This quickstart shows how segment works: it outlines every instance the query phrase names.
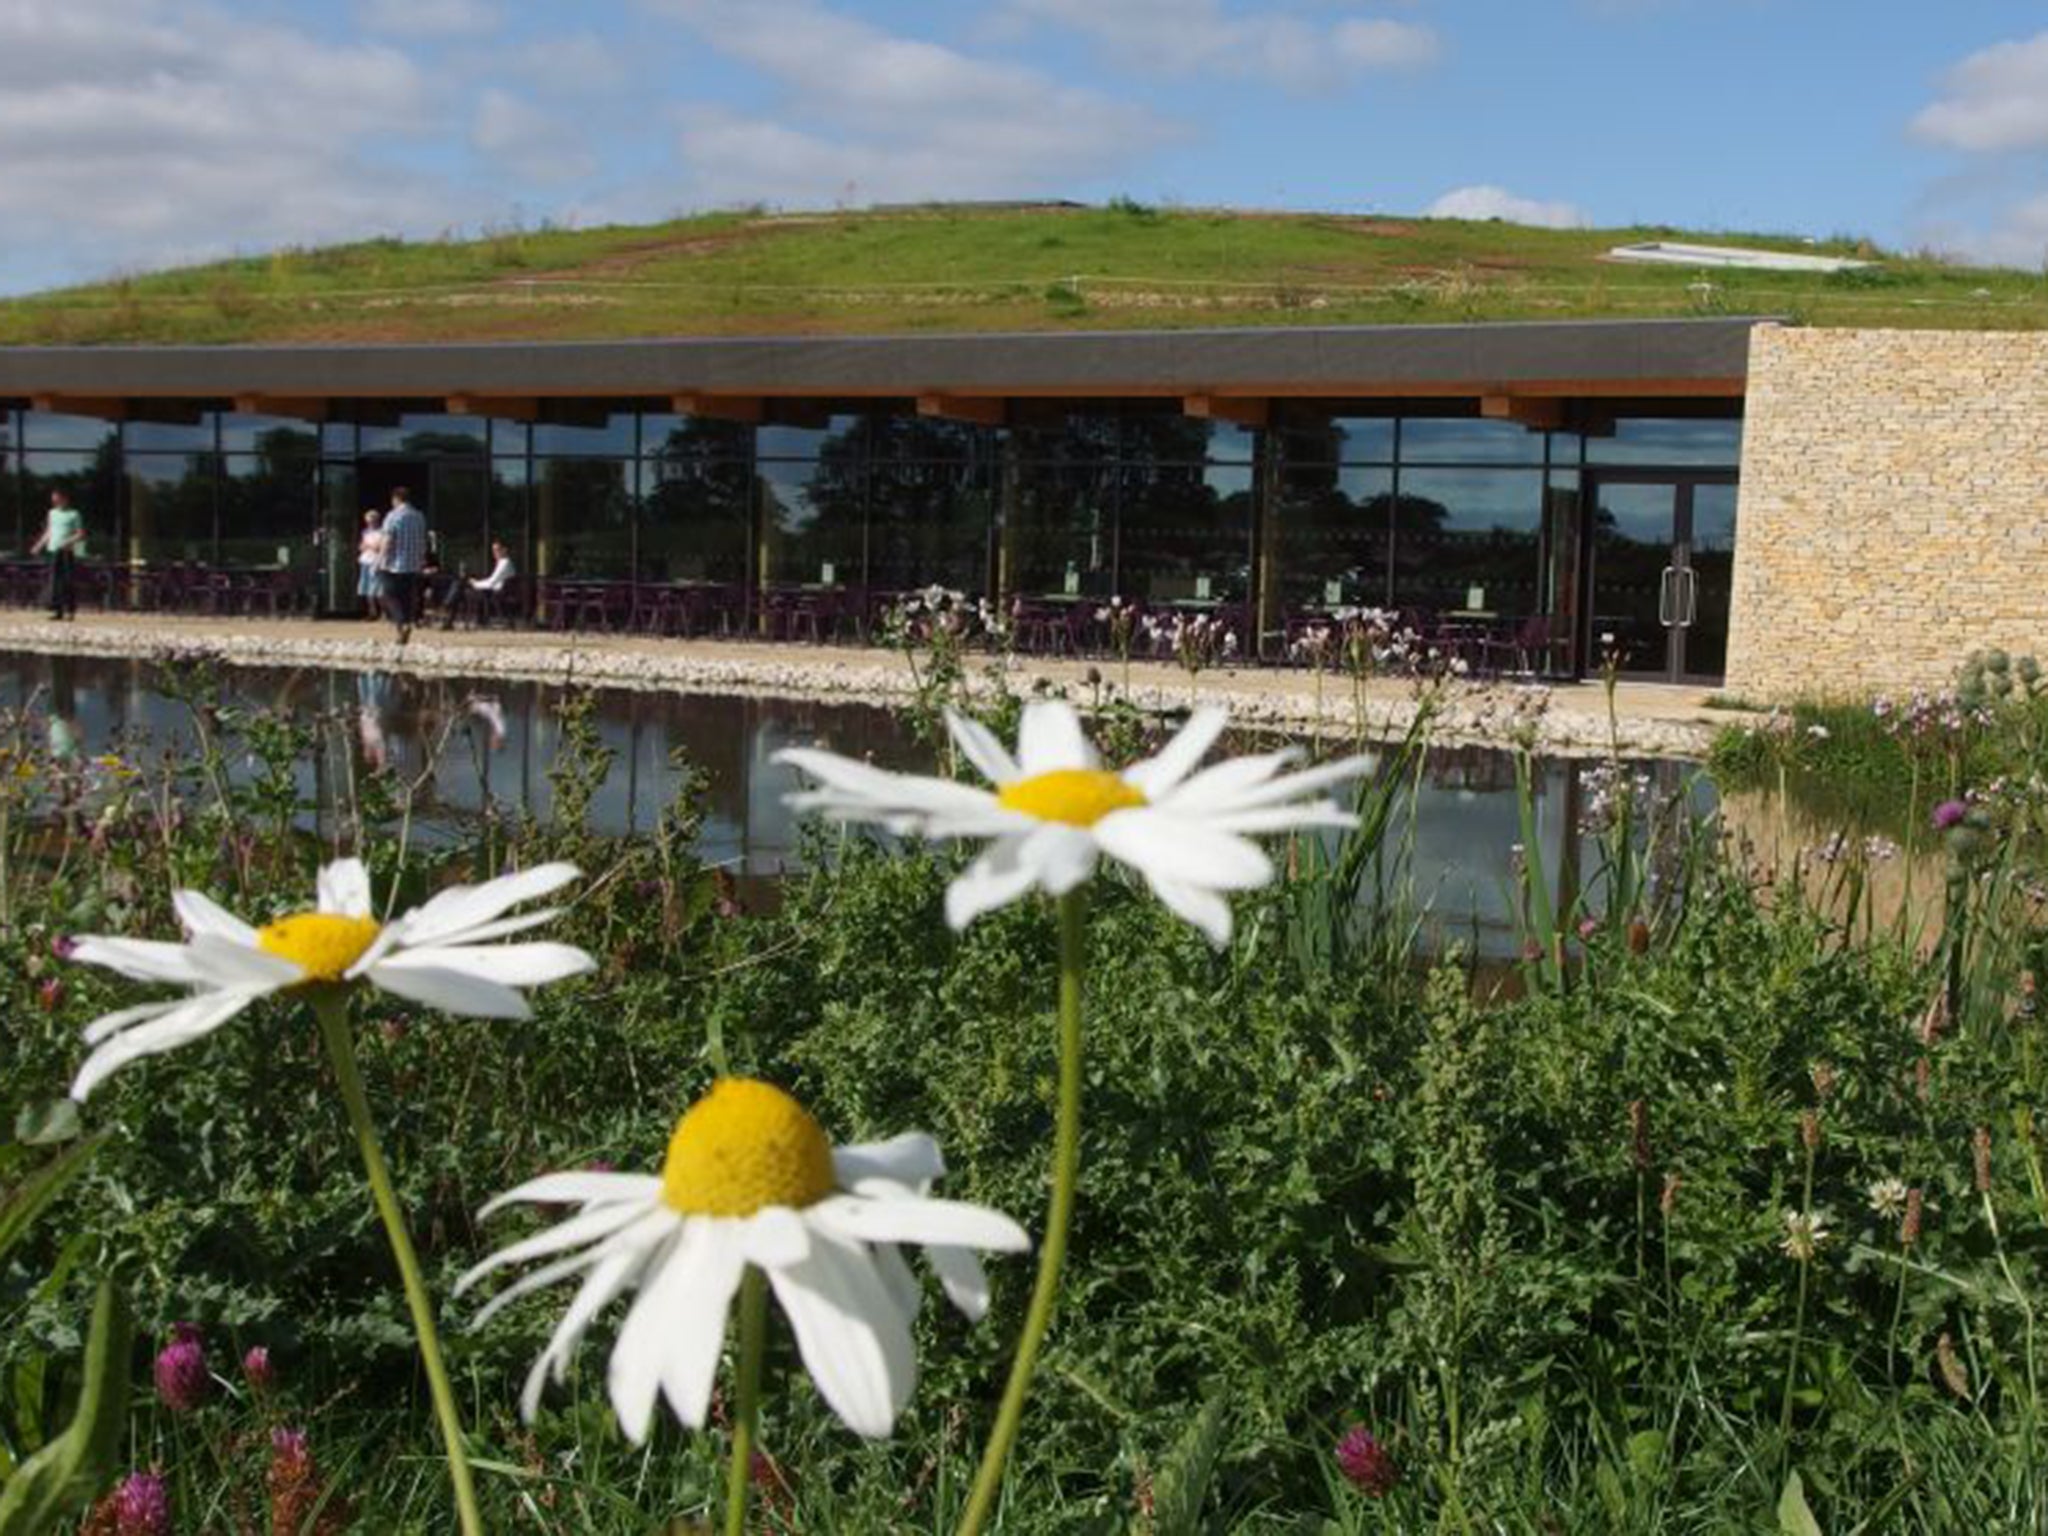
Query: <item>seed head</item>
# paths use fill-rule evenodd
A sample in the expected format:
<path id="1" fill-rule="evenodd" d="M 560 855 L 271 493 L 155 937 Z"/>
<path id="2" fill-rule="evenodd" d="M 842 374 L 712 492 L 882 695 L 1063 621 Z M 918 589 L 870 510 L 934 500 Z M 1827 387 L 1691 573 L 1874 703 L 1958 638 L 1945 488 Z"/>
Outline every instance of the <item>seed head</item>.
<path id="1" fill-rule="evenodd" d="M 1639 1171 L 1648 1171 L 1653 1162 L 1647 1102 L 1639 1098 L 1630 1102 L 1628 1109 L 1631 1133 L 1631 1149 L 1633 1162 Z"/>
<path id="2" fill-rule="evenodd" d="M 1905 1208 L 1900 1229 L 1900 1242 L 1903 1247 L 1910 1248 L 1916 1244 L 1921 1234 L 1924 1198 L 1920 1187 L 1912 1187 L 1907 1194 Z"/>
<path id="3" fill-rule="evenodd" d="M 1662 1218 L 1668 1225 L 1674 1213 L 1678 1195 L 1683 1183 L 1682 1175 L 1675 1171 L 1666 1171 L 1663 1186 L 1659 1199 L 1659 1207 Z"/>
<path id="4" fill-rule="evenodd" d="M 1821 1126 L 1819 1117 L 1816 1111 L 1810 1109 L 1800 1112 L 1800 1137 L 1802 1145 L 1810 1153 L 1818 1150 L 1821 1140 Z"/>
<path id="5" fill-rule="evenodd" d="M 1987 1126 L 1978 1126 L 1973 1133 L 1972 1146 L 1975 1187 L 1979 1193 L 1988 1194 L 1991 1187 L 1991 1136 Z"/>

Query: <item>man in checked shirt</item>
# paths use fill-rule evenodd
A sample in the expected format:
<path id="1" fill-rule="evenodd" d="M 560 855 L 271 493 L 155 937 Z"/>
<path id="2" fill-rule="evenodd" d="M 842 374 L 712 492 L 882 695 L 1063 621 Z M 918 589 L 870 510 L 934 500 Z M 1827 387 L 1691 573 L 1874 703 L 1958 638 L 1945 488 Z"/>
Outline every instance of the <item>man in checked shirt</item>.
<path id="1" fill-rule="evenodd" d="M 383 577 L 383 596 L 386 612 L 396 628 L 398 644 L 406 644 L 419 613 L 422 578 L 428 551 L 427 525 L 424 515 L 410 503 L 408 487 L 396 487 L 391 494 L 392 508 L 382 524 L 383 542 L 380 567 Z"/>

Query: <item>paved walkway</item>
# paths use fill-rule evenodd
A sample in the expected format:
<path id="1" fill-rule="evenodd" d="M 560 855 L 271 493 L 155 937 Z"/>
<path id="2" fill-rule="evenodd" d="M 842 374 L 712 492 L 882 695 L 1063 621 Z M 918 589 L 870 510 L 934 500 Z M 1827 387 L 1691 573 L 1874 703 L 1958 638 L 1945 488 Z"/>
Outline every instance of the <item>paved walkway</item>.
<path id="1" fill-rule="evenodd" d="M 876 648 L 496 630 L 418 630 L 402 649 L 383 623 L 89 612 L 64 625 L 17 611 L 0 615 L 0 650 L 121 656 L 209 654 L 237 664 L 400 670 L 426 674 L 504 676 L 628 687 L 892 701 L 912 691 L 911 673 L 902 655 Z M 1319 696 L 1313 675 L 1295 668 L 1235 667 L 1204 671 L 1194 684 L 1170 663 L 1136 662 L 1130 669 L 1130 697 L 1144 708 L 1178 709 L 1197 694 L 1252 722 L 1346 733 L 1358 724 L 1349 679 L 1328 676 Z M 1712 689 L 1624 682 L 1615 698 L 1616 725 L 1625 751 L 1697 757 L 1720 726 L 1745 716 L 1704 707 Z M 1598 682 L 1552 686 L 1534 728 L 1543 747 L 1564 752 L 1604 750 L 1610 737 L 1607 698 Z M 1510 684 L 1458 684 L 1437 732 L 1445 740 L 1503 740 L 1530 714 L 1530 690 Z M 1018 657 L 1013 663 L 1013 686 L 1028 693 L 1039 680 L 1084 698 L 1101 681 L 1122 686 L 1118 663 Z M 1386 679 L 1370 685 L 1365 703 L 1370 732 L 1397 735 L 1413 716 L 1413 689 Z M 977 670 L 993 658 L 975 656 Z"/>

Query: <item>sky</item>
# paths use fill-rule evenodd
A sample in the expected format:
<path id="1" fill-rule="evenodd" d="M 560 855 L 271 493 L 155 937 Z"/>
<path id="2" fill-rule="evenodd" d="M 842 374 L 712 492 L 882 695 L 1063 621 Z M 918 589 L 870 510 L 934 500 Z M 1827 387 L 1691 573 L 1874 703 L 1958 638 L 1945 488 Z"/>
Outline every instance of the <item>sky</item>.
<path id="1" fill-rule="evenodd" d="M 1658 223 L 1709 230 L 1867 236 L 1884 244 L 2040 269 L 2048 258 L 2048 8 L 2028 0 L 792 0 L 0 0 L 0 294 L 233 254 L 367 238 L 646 221 L 731 206 L 822 208 L 938 198 L 1131 197 L 1148 204 L 1504 217 L 1550 225 Z"/>

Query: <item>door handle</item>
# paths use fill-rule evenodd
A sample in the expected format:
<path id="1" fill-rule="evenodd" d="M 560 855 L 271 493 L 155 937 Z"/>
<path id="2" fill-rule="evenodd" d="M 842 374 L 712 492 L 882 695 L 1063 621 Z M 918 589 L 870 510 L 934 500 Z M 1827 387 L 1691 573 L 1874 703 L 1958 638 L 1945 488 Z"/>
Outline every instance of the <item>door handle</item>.
<path id="1" fill-rule="evenodd" d="M 1682 569 L 1679 573 L 1682 579 L 1682 601 L 1680 607 L 1681 616 L 1678 621 L 1681 626 L 1690 627 L 1695 623 L 1697 612 L 1697 572 L 1689 566 Z"/>
<path id="2" fill-rule="evenodd" d="M 1660 574 L 1658 617 L 1660 625 L 1671 628 L 1676 622 L 1676 568 L 1667 564 Z"/>

